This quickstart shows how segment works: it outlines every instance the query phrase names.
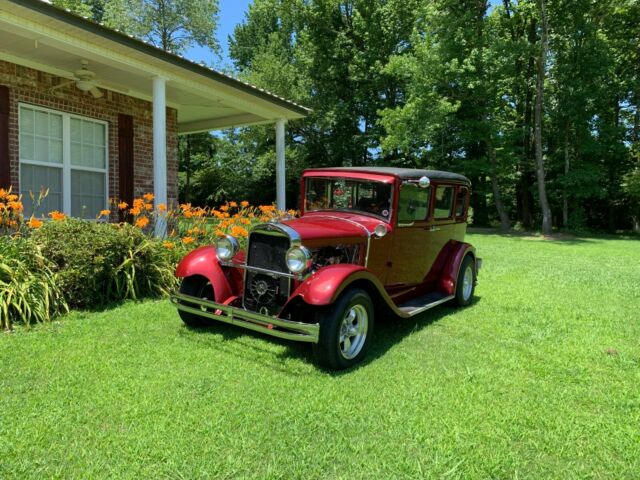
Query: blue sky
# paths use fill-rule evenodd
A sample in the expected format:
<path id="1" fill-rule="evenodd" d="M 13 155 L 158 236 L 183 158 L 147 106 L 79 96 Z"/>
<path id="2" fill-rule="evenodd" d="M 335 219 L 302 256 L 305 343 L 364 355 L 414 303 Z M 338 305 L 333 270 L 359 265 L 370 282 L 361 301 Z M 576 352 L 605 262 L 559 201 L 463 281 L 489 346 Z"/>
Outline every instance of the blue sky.
<path id="1" fill-rule="evenodd" d="M 199 62 L 203 61 L 208 65 L 218 67 L 230 67 L 231 63 L 228 56 L 228 36 L 233 33 L 234 27 L 244 19 L 245 13 L 253 0 L 219 0 L 219 23 L 216 35 L 222 48 L 222 59 L 215 59 L 211 52 L 207 48 L 197 47 L 193 48 L 186 52 L 186 56 L 190 59 Z"/>

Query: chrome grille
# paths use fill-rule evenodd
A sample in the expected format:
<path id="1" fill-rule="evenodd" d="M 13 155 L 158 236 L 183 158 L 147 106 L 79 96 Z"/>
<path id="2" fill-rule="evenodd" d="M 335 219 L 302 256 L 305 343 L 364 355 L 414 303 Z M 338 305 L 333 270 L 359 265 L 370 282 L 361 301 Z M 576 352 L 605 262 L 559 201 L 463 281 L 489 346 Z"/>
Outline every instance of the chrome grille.
<path id="1" fill-rule="evenodd" d="M 290 293 L 290 278 L 277 275 L 277 273 L 288 273 L 285 256 L 290 244 L 290 238 L 280 231 L 263 231 L 259 230 L 250 233 L 247 252 L 247 266 L 268 270 L 274 272 L 273 274 L 252 271 L 248 268 L 245 273 L 245 286 L 243 300 L 245 309 L 266 314 L 276 315 L 288 298 Z"/>

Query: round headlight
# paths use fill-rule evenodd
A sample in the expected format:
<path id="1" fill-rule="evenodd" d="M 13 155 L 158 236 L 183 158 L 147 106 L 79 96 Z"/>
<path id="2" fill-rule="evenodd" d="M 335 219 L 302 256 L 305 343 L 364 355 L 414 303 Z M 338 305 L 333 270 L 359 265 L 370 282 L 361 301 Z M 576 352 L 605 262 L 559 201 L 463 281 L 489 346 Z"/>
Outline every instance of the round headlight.
<path id="1" fill-rule="evenodd" d="M 302 246 L 294 246 L 287 251 L 286 256 L 286 260 L 287 266 L 292 273 L 299 274 L 303 273 L 312 267 L 312 256 L 308 249 Z"/>
<path id="2" fill-rule="evenodd" d="M 216 248 L 216 254 L 219 260 L 224 260 L 224 261 L 232 259 L 235 256 L 239 249 L 239 243 L 234 237 L 229 235 L 226 235 L 217 239 L 215 246 Z"/>

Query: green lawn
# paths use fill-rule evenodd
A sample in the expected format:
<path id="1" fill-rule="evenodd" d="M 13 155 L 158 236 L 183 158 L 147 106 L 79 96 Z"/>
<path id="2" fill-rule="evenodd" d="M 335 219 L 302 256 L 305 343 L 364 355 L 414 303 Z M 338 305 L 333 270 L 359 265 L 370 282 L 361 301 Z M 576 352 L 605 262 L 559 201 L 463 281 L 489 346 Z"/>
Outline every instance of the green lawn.
<path id="1" fill-rule="evenodd" d="M 474 234 L 468 236 L 484 259 L 475 305 L 461 311 L 445 306 L 405 322 L 388 320 L 377 324 L 377 336 L 367 363 L 354 370 L 334 375 L 315 368 L 307 346 L 291 344 L 221 325 L 199 332 L 184 327 L 168 301 L 131 303 L 100 313 L 74 313 L 56 323 L 0 336 L 0 478 L 102 477 L 239 478 L 532 478 L 638 478 L 640 474 L 640 241 L 587 238 L 556 241 Z"/>

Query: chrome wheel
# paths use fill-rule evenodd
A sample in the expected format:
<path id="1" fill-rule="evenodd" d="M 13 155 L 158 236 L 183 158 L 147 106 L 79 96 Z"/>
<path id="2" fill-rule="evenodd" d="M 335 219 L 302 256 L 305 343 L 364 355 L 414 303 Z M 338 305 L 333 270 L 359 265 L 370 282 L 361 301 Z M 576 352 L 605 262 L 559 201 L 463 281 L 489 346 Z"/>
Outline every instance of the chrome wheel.
<path id="1" fill-rule="evenodd" d="M 340 325 L 338 342 L 341 354 L 347 360 L 354 358 L 360 353 L 365 343 L 368 327 L 368 314 L 366 309 L 363 305 L 357 304 L 350 307 L 346 312 Z"/>
<path id="2" fill-rule="evenodd" d="M 470 263 L 464 272 L 462 294 L 463 294 L 463 298 L 465 302 L 469 300 L 472 294 L 473 290 L 473 269 Z"/>

